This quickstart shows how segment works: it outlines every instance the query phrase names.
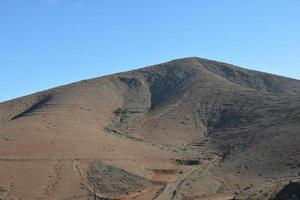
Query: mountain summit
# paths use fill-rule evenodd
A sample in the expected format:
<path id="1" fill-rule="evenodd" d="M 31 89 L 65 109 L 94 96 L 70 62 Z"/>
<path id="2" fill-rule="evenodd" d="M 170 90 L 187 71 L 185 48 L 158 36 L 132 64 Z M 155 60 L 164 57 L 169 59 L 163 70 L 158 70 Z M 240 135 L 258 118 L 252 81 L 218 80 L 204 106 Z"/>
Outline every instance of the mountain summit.
<path id="1" fill-rule="evenodd" d="M 241 68 L 234 65 L 193 57 L 173 61 L 132 71 L 82 81 L 8 101 L 0 104 L 0 199 L 175 199 L 209 199 L 213 200 L 238 199 L 300 199 L 300 81 L 293 79 Z"/>

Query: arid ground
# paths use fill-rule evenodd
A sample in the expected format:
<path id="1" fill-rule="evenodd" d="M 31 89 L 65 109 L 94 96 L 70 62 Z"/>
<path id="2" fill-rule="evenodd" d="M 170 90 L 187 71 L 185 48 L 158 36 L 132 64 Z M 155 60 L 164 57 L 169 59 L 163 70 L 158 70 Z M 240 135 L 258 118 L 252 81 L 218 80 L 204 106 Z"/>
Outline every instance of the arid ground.
<path id="1" fill-rule="evenodd" d="M 169 200 L 190 199 L 211 200 L 248 199 L 296 200 L 300 198 L 300 81 L 292 79 L 245 69 L 219 62 L 197 58 L 186 58 L 127 72 L 86 80 L 8 101 L 0 104 L 0 199 L 7 200 L 55 199 L 60 200 L 112 199 Z"/>

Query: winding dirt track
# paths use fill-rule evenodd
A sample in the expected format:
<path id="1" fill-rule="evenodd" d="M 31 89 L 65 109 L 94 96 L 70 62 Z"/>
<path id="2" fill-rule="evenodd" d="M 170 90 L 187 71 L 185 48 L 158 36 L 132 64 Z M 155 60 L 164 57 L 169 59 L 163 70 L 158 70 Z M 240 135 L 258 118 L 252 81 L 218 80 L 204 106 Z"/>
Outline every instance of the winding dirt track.
<path id="1" fill-rule="evenodd" d="M 173 181 L 169 182 L 161 193 L 154 199 L 157 200 L 163 200 L 170 199 L 170 200 L 174 199 L 177 190 L 181 183 L 193 174 L 198 168 L 199 167 L 191 167 L 188 171 L 180 176 L 180 177 Z"/>
<path id="2" fill-rule="evenodd" d="M 80 178 L 82 183 L 91 194 L 94 194 L 99 198 L 102 199 L 112 199 L 110 198 L 96 192 L 94 193 L 94 189 L 92 188 L 88 182 L 88 179 L 87 181 L 83 171 L 80 166 L 80 162 L 75 160 L 73 162 L 73 170 L 78 173 L 79 178 Z"/>

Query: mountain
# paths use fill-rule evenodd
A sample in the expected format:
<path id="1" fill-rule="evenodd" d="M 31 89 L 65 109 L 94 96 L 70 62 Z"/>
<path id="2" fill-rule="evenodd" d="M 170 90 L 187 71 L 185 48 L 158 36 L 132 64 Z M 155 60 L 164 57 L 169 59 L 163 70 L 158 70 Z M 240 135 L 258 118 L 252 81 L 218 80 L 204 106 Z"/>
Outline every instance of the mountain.
<path id="1" fill-rule="evenodd" d="M 234 65 L 193 57 L 173 61 L 132 71 L 86 80 L 8 101 L 0 104 L 0 199 L 164 199 L 207 199 L 214 200 L 237 199 L 300 199 L 300 81 L 293 79 L 241 68 Z"/>

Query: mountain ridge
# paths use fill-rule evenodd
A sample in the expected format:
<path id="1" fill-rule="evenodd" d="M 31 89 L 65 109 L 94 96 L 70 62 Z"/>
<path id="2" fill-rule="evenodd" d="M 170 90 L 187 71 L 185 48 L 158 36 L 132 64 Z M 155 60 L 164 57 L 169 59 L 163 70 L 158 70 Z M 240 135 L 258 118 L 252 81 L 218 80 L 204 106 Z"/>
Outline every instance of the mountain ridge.
<path id="1" fill-rule="evenodd" d="M 49 90 L 53 90 L 58 88 L 74 84 L 91 80 L 102 78 L 119 75 L 125 73 L 129 73 L 137 71 L 142 71 L 146 69 L 152 68 L 158 66 L 173 62 L 187 60 L 199 60 L 206 61 L 210 62 L 217 63 L 220 65 L 230 66 L 236 68 L 240 70 L 246 70 L 251 72 L 263 74 L 271 76 L 275 76 L 279 78 L 287 79 L 292 81 L 296 81 L 296 82 L 300 81 L 299 79 L 294 78 L 276 74 L 271 73 L 267 72 L 264 72 L 252 69 L 249 69 L 245 67 L 241 67 L 221 61 L 216 61 L 211 59 L 198 57 L 193 56 L 195 57 L 187 57 L 176 59 L 158 64 L 156 64 L 131 70 L 109 74 L 97 77 L 87 78 L 89 79 L 84 79 L 70 83 L 60 86 L 56 86 L 48 89 L 32 93 L 27 95 L 21 96 L 11 99 L 6 100 L 1 102 L 0 103 L 5 103 L 19 98 L 23 98 L 36 93 L 44 92 Z"/>
<path id="2" fill-rule="evenodd" d="M 260 199 L 270 199 L 275 190 L 285 187 L 287 179 L 298 181 L 300 153 L 299 145 L 300 137 L 298 133 L 300 121 L 300 81 L 288 78 L 241 68 L 229 64 L 192 57 L 172 61 L 144 68 L 76 82 L 5 102 L 0 104 L 0 178 L 0 187 L 4 189 L 0 196 L 29 199 L 35 196 L 48 199 L 61 199 L 76 195 L 81 199 L 91 199 L 93 184 L 99 197 L 116 199 L 217 199 L 220 195 L 225 199 L 241 197 L 245 199 L 254 194 Z M 27 180 L 30 175 L 34 181 L 30 184 Z M 264 189 L 265 196 L 258 193 Z M 10 190 L 11 183 L 15 189 Z M 26 164 L 26 169 L 20 163 Z"/>

